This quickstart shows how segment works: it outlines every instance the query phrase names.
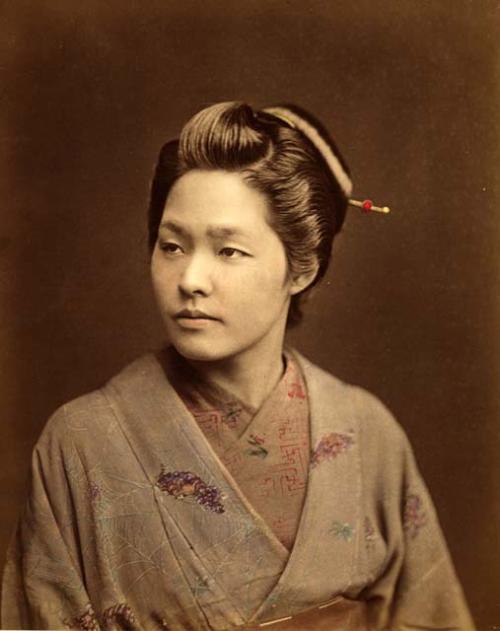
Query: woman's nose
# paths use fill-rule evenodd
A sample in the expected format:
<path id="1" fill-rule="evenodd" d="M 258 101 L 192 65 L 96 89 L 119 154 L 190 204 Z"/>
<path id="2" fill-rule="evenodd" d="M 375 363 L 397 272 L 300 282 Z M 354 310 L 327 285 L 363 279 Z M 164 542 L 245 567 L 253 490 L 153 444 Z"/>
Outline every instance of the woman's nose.
<path id="1" fill-rule="evenodd" d="M 191 256 L 187 261 L 180 278 L 179 285 L 179 290 L 185 295 L 201 294 L 206 295 L 210 294 L 212 290 L 212 285 L 210 263 L 204 256 Z"/>

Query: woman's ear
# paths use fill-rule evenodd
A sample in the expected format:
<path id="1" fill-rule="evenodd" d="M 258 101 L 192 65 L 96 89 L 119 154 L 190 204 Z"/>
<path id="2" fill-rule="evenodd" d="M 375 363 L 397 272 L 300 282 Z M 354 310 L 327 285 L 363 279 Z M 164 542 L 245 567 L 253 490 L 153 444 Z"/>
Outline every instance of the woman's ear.
<path id="1" fill-rule="evenodd" d="M 317 275 L 319 268 L 319 263 L 316 261 L 311 270 L 298 275 L 292 278 L 290 282 L 290 295 L 295 295 L 303 291 L 313 282 Z"/>

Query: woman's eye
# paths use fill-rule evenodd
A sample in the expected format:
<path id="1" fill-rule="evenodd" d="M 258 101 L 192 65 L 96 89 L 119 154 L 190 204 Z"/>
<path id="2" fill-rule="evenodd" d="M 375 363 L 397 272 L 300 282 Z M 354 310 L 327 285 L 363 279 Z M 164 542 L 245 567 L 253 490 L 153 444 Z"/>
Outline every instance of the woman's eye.
<path id="1" fill-rule="evenodd" d="M 182 248 L 177 244 L 173 242 L 160 242 L 159 245 L 160 250 L 168 254 L 177 254 L 182 252 Z"/>
<path id="2" fill-rule="evenodd" d="M 224 257 L 227 258 L 236 258 L 240 257 L 247 256 L 247 253 L 242 251 L 236 248 L 230 247 L 225 247 L 220 250 L 219 254 Z"/>

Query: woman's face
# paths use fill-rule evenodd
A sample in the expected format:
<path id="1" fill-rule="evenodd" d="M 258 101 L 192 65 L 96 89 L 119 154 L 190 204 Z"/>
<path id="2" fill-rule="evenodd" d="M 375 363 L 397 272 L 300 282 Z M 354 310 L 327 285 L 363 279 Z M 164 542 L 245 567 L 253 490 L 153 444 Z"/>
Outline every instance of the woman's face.
<path id="1" fill-rule="evenodd" d="M 286 256 L 283 244 L 266 220 L 269 210 L 266 196 L 248 186 L 239 174 L 220 171 L 192 170 L 181 177 L 172 188 L 166 202 L 151 262 L 153 285 L 169 338 L 180 354 L 191 360 L 212 361 L 226 359 L 268 343 L 281 346 L 291 294 L 301 290 L 288 278 Z"/>

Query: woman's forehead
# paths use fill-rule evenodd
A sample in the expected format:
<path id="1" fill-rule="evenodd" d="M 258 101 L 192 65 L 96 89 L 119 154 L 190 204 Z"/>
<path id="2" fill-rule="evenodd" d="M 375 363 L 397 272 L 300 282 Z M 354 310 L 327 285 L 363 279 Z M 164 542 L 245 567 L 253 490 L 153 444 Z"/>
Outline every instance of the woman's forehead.
<path id="1" fill-rule="evenodd" d="M 253 233 L 268 229 L 269 204 L 265 195 L 248 185 L 239 173 L 216 170 L 192 170 L 180 177 L 171 190 L 167 198 L 160 227 L 179 233 L 202 229 L 211 237 L 224 237 L 235 236 L 242 233 Z"/>

